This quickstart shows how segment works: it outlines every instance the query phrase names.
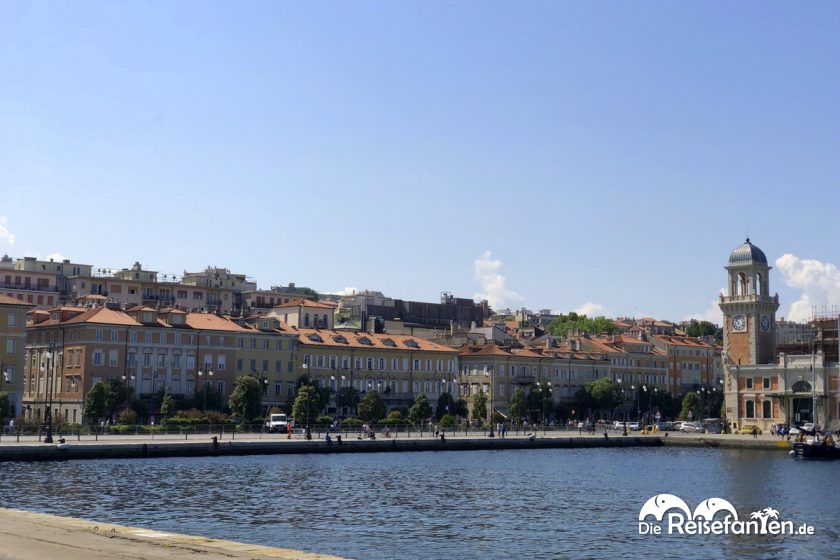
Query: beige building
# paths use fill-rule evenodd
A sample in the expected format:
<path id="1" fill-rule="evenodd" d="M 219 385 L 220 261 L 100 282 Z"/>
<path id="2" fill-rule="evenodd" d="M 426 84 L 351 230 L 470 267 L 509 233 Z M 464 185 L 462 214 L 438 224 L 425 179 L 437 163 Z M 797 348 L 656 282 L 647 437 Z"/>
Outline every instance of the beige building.
<path id="1" fill-rule="evenodd" d="M 268 314 L 277 318 L 286 325 L 300 329 L 325 329 L 330 330 L 334 328 L 335 304 L 304 299 L 298 299 L 274 307 Z"/>
<path id="2" fill-rule="evenodd" d="M 300 375 L 305 375 L 322 386 L 337 390 L 343 387 L 354 387 L 361 395 L 370 390 L 378 390 L 389 407 L 409 406 L 419 394 L 425 395 L 434 411 L 441 393 L 450 393 L 454 397 L 457 391 L 455 384 L 458 371 L 458 350 L 416 337 L 381 333 L 375 334 L 363 332 L 341 332 L 329 330 L 298 329 L 298 371 Z"/>
<path id="3" fill-rule="evenodd" d="M 188 313 L 173 308 L 160 309 L 138 306 L 124 311 L 102 307 L 86 308 L 62 307 L 30 314 L 31 321 L 27 329 L 26 362 L 24 369 L 24 402 L 27 419 L 42 419 L 49 403 L 55 417 L 60 416 L 65 422 L 76 423 L 82 422 L 82 405 L 86 394 L 96 382 L 120 378 L 138 396 L 147 397 L 161 390 L 177 396 L 190 397 L 206 384 L 219 392 L 225 402 L 231 393 L 236 374 L 234 366 L 237 336 L 248 335 L 253 331 L 222 317 L 205 313 Z"/>
<path id="4" fill-rule="evenodd" d="M 0 295 L 0 392 L 8 393 L 16 416 L 22 412 L 23 383 L 23 376 L 25 360 L 26 332 L 26 312 L 31 307 L 16 298 Z"/>

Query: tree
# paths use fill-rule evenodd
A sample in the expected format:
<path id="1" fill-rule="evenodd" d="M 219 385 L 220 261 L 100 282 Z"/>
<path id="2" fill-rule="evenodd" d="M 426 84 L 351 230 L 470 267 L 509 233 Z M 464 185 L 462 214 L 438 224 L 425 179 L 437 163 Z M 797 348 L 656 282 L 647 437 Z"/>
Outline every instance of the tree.
<path id="1" fill-rule="evenodd" d="M 261 379 L 253 375 L 243 375 L 236 378 L 233 391 L 228 401 L 228 405 L 232 414 L 237 417 L 245 421 L 249 421 L 254 419 L 260 417 L 262 410 L 262 384 Z"/>
<path id="2" fill-rule="evenodd" d="M 453 406 L 453 410 L 450 412 L 455 416 L 465 418 L 468 416 L 468 406 L 466 400 L 458 398 L 455 402 Z"/>
<path id="3" fill-rule="evenodd" d="M 161 401 L 160 410 L 161 416 L 165 419 L 170 417 L 174 415 L 176 411 L 175 408 L 175 400 L 172 395 L 166 393 Z M 135 415 L 136 420 L 136 412 Z"/>
<path id="4" fill-rule="evenodd" d="M 375 389 L 367 392 L 358 405 L 358 413 L 361 418 L 368 422 L 375 422 L 380 420 L 385 416 L 386 406 L 379 394 Z"/>
<path id="5" fill-rule="evenodd" d="M 100 381 L 93 385 L 86 395 L 84 400 L 82 414 L 93 422 L 105 416 L 107 411 L 107 394 L 108 390 L 105 384 Z"/>
<path id="6" fill-rule="evenodd" d="M 473 399 L 472 420 L 480 420 L 482 423 L 486 421 L 487 417 L 487 395 L 483 390 L 479 390 Z"/>
<path id="7" fill-rule="evenodd" d="M 439 420 L 446 414 L 454 415 L 454 399 L 452 395 L 448 393 L 442 393 L 439 397 L 437 403 L 436 414 L 436 418 Z"/>
<path id="8" fill-rule="evenodd" d="M 425 395 L 421 394 L 416 397 L 409 411 L 409 418 L 416 422 L 422 422 L 431 416 L 431 408 Z"/>
<path id="9" fill-rule="evenodd" d="M 454 426 L 455 424 L 453 416 L 447 413 L 441 416 L 439 423 L 442 428 L 449 428 Z"/>
<path id="10" fill-rule="evenodd" d="M 109 419 L 113 420 L 115 413 L 127 400 L 127 389 L 124 383 L 118 379 L 108 379 L 105 385 L 105 414 Z"/>
<path id="11" fill-rule="evenodd" d="M 556 336 L 568 336 L 569 331 L 592 334 L 599 334 L 604 333 L 611 334 L 617 331 L 617 328 L 613 322 L 605 317 L 601 316 L 590 318 L 585 315 L 580 315 L 571 311 L 568 315 L 561 314 L 548 325 L 548 329 L 550 333 Z"/>
<path id="12" fill-rule="evenodd" d="M 694 392 L 690 392 L 685 395 L 682 401 L 680 416 L 685 419 L 689 419 L 700 420 L 699 410 L 700 412 L 700 397 Z"/>
<path id="13" fill-rule="evenodd" d="M 219 411 L 224 408 L 224 402 L 223 395 L 209 383 L 204 383 L 194 393 L 191 405 L 192 408 L 204 409 L 204 393 L 206 389 L 206 409 Z"/>
<path id="14" fill-rule="evenodd" d="M 527 410 L 526 407 L 526 398 L 524 390 L 521 388 L 517 388 L 511 395 L 509 402 L 509 410 L 512 420 L 520 421 L 524 418 Z"/>
<path id="15" fill-rule="evenodd" d="M 588 383 L 586 387 L 592 399 L 593 407 L 600 411 L 611 411 L 616 405 L 615 383 L 609 378 L 603 377 Z"/>
<path id="16" fill-rule="evenodd" d="M 137 424 L 138 415 L 133 409 L 127 408 L 122 411 L 117 420 L 117 423 L 123 425 L 133 425 Z"/>
<path id="17" fill-rule="evenodd" d="M 340 410 L 346 408 L 352 410 L 356 409 L 360 400 L 358 392 L 355 388 L 347 386 L 349 387 L 343 387 L 338 390 L 335 397 L 336 405 Z"/>
<path id="18" fill-rule="evenodd" d="M 308 425 L 311 420 L 317 411 L 318 399 L 319 398 L 317 388 L 310 385 L 303 385 L 298 388 L 292 409 L 292 416 L 297 424 Z"/>
<path id="19" fill-rule="evenodd" d="M 10 395 L 5 392 L 0 392 L 0 421 L 13 416 L 14 414 Z"/>

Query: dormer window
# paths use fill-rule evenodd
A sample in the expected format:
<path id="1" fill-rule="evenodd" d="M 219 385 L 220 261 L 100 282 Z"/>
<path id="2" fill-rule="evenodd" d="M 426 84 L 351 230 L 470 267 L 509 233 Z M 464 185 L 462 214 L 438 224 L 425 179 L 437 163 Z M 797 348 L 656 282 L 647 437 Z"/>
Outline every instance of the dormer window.
<path id="1" fill-rule="evenodd" d="M 382 341 L 385 346 L 392 347 L 396 347 L 396 344 L 392 339 L 388 338 L 387 338 Z"/>
<path id="2" fill-rule="evenodd" d="M 360 337 L 358 340 L 359 343 L 366 345 L 373 345 L 372 341 L 367 337 Z"/>
<path id="3" fill-rule="evenodd" d="M 149 312 L 144 312 L 143 315 L 143 322 L 148 323 L 153 322 L 153 314 Z"/>
<path id="4" fill-rule="evenodd" d="M 419 348 L 419 344 L 414 340 L 413 339 L 409 339 L 404 342 L 405 346 L 412 348 Z"/>
<path id="5" fill-rule="evenodd" d="M 317 333 L 313 333 L 307 336 L 310 341 L 317 342 L 323 342 L 323 341 L 322 337 L 318 334 Z"/>
<path id="6" fill-rule="evenodd" d="M 262 329 L 266 330 L 269 329 L 269 322 L 267 321 L 263 321 L 262 324 Z"/>
<path id="7" fill-rule="evenodd" d="M 348 342 L 346 338 L 342 335 L 337 335 L 333 337 L 333 341 L 343 344 L 347 344 Z"/>

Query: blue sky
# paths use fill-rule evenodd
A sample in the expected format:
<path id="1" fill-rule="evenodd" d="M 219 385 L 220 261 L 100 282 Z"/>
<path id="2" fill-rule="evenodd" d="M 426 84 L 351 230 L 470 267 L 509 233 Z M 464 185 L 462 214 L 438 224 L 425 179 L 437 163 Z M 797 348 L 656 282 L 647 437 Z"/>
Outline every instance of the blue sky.
<path id="1" fill-rule="evenodd" d="M 779 315 L 840 300 L 837 246 L 840 166 L 840 42 L 836 41 L 840 9 L 836 3 L 728 2 L 481 2 L 261 2 L 2 3 L 0 12 L 0 248 L 14 256 L 59 254 L 100 267 L 128 267 L 136 260 L 161 272 L 176 273 L 216 265 L 252 275 L 263 286 L 292 281 L 322 290 L 377 289 L 395 297 L 435 300 L 444 289 L 466 297 L 484 293 L 500 304 L 679 319 L 692 314 L 714 317 L 711 301 L 725 283 L 726 256 L 748 233 L 772 260 L 790 254 L 770 279 L 784 301 Z"/>

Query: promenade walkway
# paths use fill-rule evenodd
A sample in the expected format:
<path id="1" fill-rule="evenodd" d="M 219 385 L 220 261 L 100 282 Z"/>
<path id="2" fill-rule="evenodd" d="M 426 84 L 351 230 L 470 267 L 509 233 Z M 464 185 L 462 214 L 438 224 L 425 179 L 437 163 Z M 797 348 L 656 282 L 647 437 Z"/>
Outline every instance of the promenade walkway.
<path id="1" fill-rule="evenodd" d="M 121 559 L 144 560 L 162 560 L 191 558 L 205 560 L 231 560 L 242 559 L 265 560 L 342 560 L 337 557 L 288 549 L 259 546 L 209 538 L 161 532 L 143 529 L 9 509 L 0 508 L 0 560 L 41 560 L 53 558 L 64 560 L 104 560 Z"/>

